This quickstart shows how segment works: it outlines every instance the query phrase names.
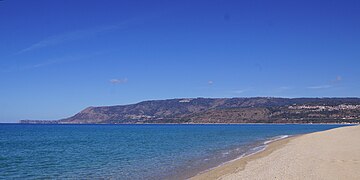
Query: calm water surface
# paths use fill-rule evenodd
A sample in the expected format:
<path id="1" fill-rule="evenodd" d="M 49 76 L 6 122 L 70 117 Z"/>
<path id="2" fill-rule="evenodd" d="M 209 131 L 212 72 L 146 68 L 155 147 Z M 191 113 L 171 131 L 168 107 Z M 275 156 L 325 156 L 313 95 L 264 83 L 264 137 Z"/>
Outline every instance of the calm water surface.
<path id="1" fill-rule="evenodd" d="M 301 134 L 339 127 L 341 125 L 33 125 L 11 124 L 0 124 L 0 178 L 9 179 L 15 178 L 24 179 L 84 178 L 93 179 L 181 179 L 194 175 L 199 172 L 216 166 L 224 162 L 259 149 L 259 147 L 263 147 L 265 141 L 285 135 Z"/>

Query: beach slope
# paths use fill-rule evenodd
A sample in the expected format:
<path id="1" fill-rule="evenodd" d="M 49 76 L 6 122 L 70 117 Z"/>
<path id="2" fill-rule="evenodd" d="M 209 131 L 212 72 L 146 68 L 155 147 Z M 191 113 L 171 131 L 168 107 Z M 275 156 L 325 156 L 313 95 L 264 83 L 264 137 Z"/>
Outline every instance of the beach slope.
<path id="1" fill-rule="evenodd" d="M 214 169 L 191 178 L 195 179 L 283 179 L 360 179 L 360 126 L 349 126 L 299 136 L 282 140 L 272 143 L 263 151 L 254 155 L 230 162 Z"/>

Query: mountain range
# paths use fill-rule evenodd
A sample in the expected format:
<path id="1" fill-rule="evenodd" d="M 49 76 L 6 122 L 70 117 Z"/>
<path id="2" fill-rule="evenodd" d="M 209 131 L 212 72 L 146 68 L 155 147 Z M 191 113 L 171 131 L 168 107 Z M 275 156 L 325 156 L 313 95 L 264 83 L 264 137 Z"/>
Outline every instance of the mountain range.
<path id="1" fill-rule="evenodd" d="M 117 124 L 150 123 L 360 123 L 360 98 L 285 98 L 263 97 L 253 97 L 251 98 L 188 98 L 161 100 L 153 100 L 140 102 L 135 104 L 110 106 L 93 107 L 89 107 L 71 117 L 58 120 L 21 120 L 20 123 L 40 123 L 63 124 Z"/>

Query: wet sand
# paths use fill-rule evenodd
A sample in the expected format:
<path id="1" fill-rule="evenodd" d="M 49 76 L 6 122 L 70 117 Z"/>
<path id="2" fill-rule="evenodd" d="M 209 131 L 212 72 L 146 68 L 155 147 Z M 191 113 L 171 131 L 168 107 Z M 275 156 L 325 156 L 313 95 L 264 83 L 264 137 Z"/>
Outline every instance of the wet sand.
<path id="1" fill-rule="evenodd" d="M 226 180 L 231 179 L 308 179 L 360 179 L 360 126 L 352 126 L 333 129 L 325 131 L 312 133 L 280 140 L 269 144 L 267 148 L 263 151 L 225 164 L 191 178 L 195 180 L 222 179 Z"/>

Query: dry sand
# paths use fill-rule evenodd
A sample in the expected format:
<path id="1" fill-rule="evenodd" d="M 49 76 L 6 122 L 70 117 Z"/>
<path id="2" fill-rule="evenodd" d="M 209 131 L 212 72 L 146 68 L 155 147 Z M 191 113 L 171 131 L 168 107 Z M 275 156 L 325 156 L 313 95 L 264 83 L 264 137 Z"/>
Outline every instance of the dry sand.
<path id="1" fill-rule="evenodd" d="M 252 179 L 282 179 L 286 180 L 293 179 L 312 179 L 317 180 L 324 179 L 329 180 L 334 179 L 338 180 L 342 179 L 347 180 L 355 179 L 360 180 L 360 126 L 352 126 L 348 127 L 343 127 L 325 131 L 308 134 L 295 137 L 289 138 L 271 143 L 265 150 L 259 153 L 225 164 L 214 169 L 191 178 L 197 180 L 202 179 L 207 180 L 212 179 L 235 180 Z"/>

